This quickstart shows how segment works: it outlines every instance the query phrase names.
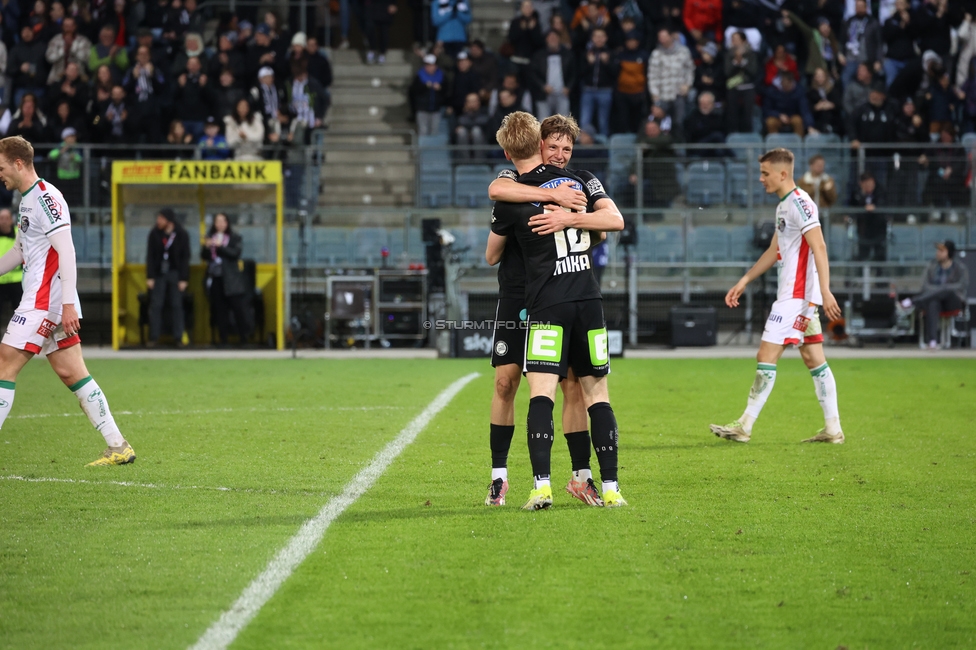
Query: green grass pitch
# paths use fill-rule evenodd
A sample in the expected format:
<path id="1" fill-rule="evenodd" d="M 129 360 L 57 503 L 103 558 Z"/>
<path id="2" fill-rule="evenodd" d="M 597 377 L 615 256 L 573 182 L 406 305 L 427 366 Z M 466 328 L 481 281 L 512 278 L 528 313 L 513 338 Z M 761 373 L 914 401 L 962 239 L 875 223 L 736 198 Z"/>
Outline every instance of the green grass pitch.
<path id="1" fill-rule="evenodd" d="M 15 406 L 0 435 L 0 648 L 184 648 L 194 643 L 297 531 L 448 384 L 474 370 L 482 373 L 439 414 L 368 492 L 337 519 L 318 546 L 237 638 L 233 648 L 610 648 L 639 647 L 754 648 L 974 648 L 976 640 L 976 366 L 972 360 L 834 360 L 847 445 L 801 445 L 823 422 L 809 375 L 798 358 L 782 360 L 775 390 L 747 446 L 718 440 L 706 427 L 740 415 L 755 367 L 753 360 L 615 361 L 609 389 L 620 427 L 621 487 L 631 506 L 615 510 L 587 508 L 561 491 L 570 471 L 566 446 L 558 436 L 553 453 L 555 505 L 548 513 L 519 510 L 531 487 L 524 431 L 527 390 L 519 391 L 508 507 L 491 510 L 482 505 L 489 476 L 487 418 L 493 374 L 485 362 L 393 360 L 159 361 L 94 361 L 89 364 L 140 459 L 131 467 L 85 468 L 104 447 L 71 396 L 42 361 L 32 362 L 18 380 Z"/>

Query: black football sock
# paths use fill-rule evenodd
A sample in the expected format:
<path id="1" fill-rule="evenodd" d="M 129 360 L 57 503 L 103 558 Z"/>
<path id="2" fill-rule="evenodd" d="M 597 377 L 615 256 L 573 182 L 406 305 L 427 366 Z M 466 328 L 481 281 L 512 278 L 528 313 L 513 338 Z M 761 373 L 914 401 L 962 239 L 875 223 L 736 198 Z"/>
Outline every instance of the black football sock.
<path id="1" fill-rule="evenodd" d="M 592 440 L 600 468 L 602 482 L 616 481 L 618 468 L 618 434 L 617 425 L 613 411 L 609 403 L 602 402 L 591 405 L 588 410 L 591 420 Z"/>
<path id="2" fill-rule="evenodd" d="M 550 480 L 550 460 L 554 434 L 553 414 L 554 402 L 547 397 L 540 396 L 530 399 L 527 420 L 527 427 L 528 445 L 533 474 L 537 480 Z"/>
<path id="3" fill-rule="evenodd" d="M 502 425 L 490 424 L 490 444 L 492 460 L 492 469 L 507 468 L 507 459 L 514 433 L 515 425 Z"/>
<path id="4" fill-rule="evenodd" d="M 587 430 L 564 434 L 568 447 L 572 462 L 572 470 L 575 472 L 581 470 L 586 470 L 590 469 L 590 436 Z"/>

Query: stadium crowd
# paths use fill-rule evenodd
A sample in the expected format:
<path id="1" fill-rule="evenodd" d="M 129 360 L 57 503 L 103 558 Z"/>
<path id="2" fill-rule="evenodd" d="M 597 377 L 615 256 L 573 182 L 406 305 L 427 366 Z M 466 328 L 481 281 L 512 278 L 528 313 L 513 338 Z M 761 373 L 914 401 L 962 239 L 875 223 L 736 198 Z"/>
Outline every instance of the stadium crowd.
<path id="1" fill-rule="evenodd" d="M 440 40 L 426 53 L 410 92 L 420 134 L 436 133 L 438 122 L 430 116 L 447 115 L 454 144 L 469 145 L 494 144 L 494 133 L 504 117 L 515 110 L 529 110 L 539 118 L 572 111 L 585 131 L 582 142 L 604 143 L 614 133 L 636 133 L 644 148 L 644 176 L 651 181 L 644 198 L 666 205 L 678 191 L 671 160 L 681 144 L 722 144 L 732 133 L 834 134 L 853 149 L 884 143 L 911 144 L 902 151 L 877 149 L 867 171 L 873 184 L 867 201 L 911 205 L 917 171 L 928 170 L 924 199 L 954 205 L 968 202 L 967 170 L 949 144 L 976 130 L 976 1 L 964 0 L 582 0 L 577 3 L 523 0 L 510 24 L 506 41 L 493 53 L 476 39 L 459 51 Z M 842 203 L 864 205 L 864 183 L 853 183 Z M 727 155 L 723 147 L 686 150 L 689 156 Z M 466 23 L 458 18 L 451 27 L 454 42 Z M 445 0 L 431 10 L 436 20 L 439 11 L 456 3 Z M 807 182 L 819 184 L 822 176 L 814 174 Z"/>

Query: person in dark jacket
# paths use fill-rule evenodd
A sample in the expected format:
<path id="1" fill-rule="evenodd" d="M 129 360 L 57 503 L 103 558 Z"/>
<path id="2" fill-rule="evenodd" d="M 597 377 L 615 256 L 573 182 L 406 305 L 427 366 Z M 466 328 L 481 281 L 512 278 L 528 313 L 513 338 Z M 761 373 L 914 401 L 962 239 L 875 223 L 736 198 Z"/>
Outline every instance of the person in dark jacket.
<path id="1" fill-rule="evenodd" d="M 858 251 L 855 261 L 886 261 L 888 218 L 879 210 L 879 206 L 883 205 L 882 194 L 872 174 L 867 171 L 861 174 L 858 185 L 853 191 L 850 203 L 851 207 L 862 208 L 864 212 L 854 217 L 858 238 Z"/>
<path id="2" fill-rule="evenodd" d="M 724 66 L 727 94 L 727 111 L 729 122 L 729 132 L 753 132 L 753 118 L 756 95 L 756 82 L 759 71 L 757 55 L 751 48 L 744 33 L 740 31 L 732 33 L 731 46 L 725 53 Z"/>
<path id="3" fill-rule="evenodd" d="M 648 113 L 647 69 L 650 54 L 642 48 L 640 36 L 635 29 L 624 35 L 624 47 L 616 56 L 618 74 L 613 101 L 616 127 L 626 133 L 634 133 L 639 130 Z"/>
<path id="4" fill-rule="evenodd" d="M 128 70 L 123 78 L 122 83 L 132 106 L 131 122 L 135 133 L 146 142 L 155 144 L 162 140 L 160 101 L 165 89 L 165 75 L 151 60 L 151 49 L 146 46 L 139 46 L 137 50 L 135 64 Z"/>
<path id="5" fill-rule="evenodd" d="M 523 0 L 520 5 L 520 12 L 509 22 L 508 43 L 511 47 L 510 61 L 515 65 L 520 85 L 527 86 L 527 71 L 533 55 L 545 46 L 543 34 L 538 15 L 531 0 Z"/>
<path id="6" fill-rule="evenodd" d="M 440 113 L 441 109 L 444 105 L 446 97 L 444 72 L 437 65 L 436 55 L 428 53 L 423 58 L 423 66 L 414 78 L 409 90 L 411 104 L 416 117 L 418 134 L 422 136 L 435 134 L 439 133 Z"/>
<path id="7" fill-rule="evenodd" d="M 368 27 L 368 50 L 366 60 L 368 64 L 378 63 L 383 64 L 386 60 L 386 54 L 389 44 L 389 32 L 398 8 L 395 0 L 362 0 L 365 8 L 365 14 Z"/>
<path id="8" fill-rule="evenodd" d="M 686 118 L 684 132 L 687 142 L 696 144 L 711 143 L 724 143 L 726 138 L 725 127 L 725 117 L 715 108 L 715 98 L 712 93 L 707 91 L 698 95 L 697 100 L 698 107 Z M 701 155 L 724 155 L 724 150 L 713 148 L 710 152 L 697 150 L 693 153 Z"/>
<path id="9" fill-rule="evenodd" d="M 150 231 L 147 246 L 146 277 L 147 287 L 150 293 L 149 320 L 149 346 L 155 346 L 163 327 L 165 306 L 169 304 L 170 329 L 177 346 L 181 347 L 184 330 L 183 295 L 188 285 L 191 253 L 189 236 L 184 228 L 177 223 L 172 208 L 162 208 L 157 215 L 155 227 Z"/>
<path id="10" fill-rule="evenodd" d="M 205 121 L 212 113 L 211 91 L 207 84 L 208 78 L 202 71 L 202 65 L 200 59 L 196 57 L 190 57 L 187 61 L 186 71 L 177 78 L 177 86 L 175 93 L 176 118 L 182 121 L 187 131 L 197 140 L 202 134 Z"/>
<path id="11" fill-rule="evenodd" d="M 54 110 L 63 100 L 71 103 L 73 112 L 80 115 L 86 113 L 88 106 L 90 94 L 89 84 L 81 76 L 81 67 L 76 61 L 70 61 L 66 64 L 64 74 L 61 81 L 48 85 L 46 97 L 45 97 L 49 111 Z"/>
<path id="12" fill-rule="evenodd" d="M 698 94 L 705 92 L 711 92 L 715 98 L 716 102 L 724 103 L 726 92 L 726 81 L 723 62 L 718 60 L 719 50 L 718 45 L 712 42 L 708 42 L 700 47 L 701 61 L 696 66 L 693 86 Z"/>
<path id="13" fill-rule="evenodd" d="M 215 80 L 224 69 L 230 69 L 236 78 L 243 78 L 246 73 L 246 62 L 244 54 L 240 49 L 236 47 L 237 37 L 236 32 L 227 32 L 219 36 L 217 44 L 217 53 L 207 63 L 207 76 Z"/>
<path id="14" fill-rule="evenodd" d="M 910 59 L 915 57 L 914 43 L 916 35 L 916 28 L 911 19 L 908 0 L 895 0 L 895 12 L 884 23 L 882 30 L 882 36 L 886 46 L 886 50 L 883 66 L 886 84 L 889 88 Z"/>
<path id="15" fill-rule="evenodd" d="M 46 86 L 47 75 L 46 44 L 36 39 L 33 29 L 27 24 L 21 30 L 21 41 L 13 47 L 10 51 L 6 74 L 11 78 L 11 87 L 13 91 L 13 104 L 18 105 L 23 95 L 29 92 L 39 97 L 43 96 Z"/>
<path id="16" fill-rule="evenodd" d="M 851 145 L 855 150 L 865 144 L 892 142 L 895 138 L 895 127 L 894 112 L 887 101 L 884 83 L 877 80 L 871 87 L 868 102 L 859 107 L 854 115 L 848 135 L 851 139 Z M 888 172 L 892 159 L 890 150 L 866 148 L 866 169 L 871 172 L 882 187 L 888 186 Z"/>
<path id="17" fill-rule="evenodd" d="M 952 239 L 936 243 L 936 257 L 929 265 L 926 271 L 921 294 L 902 300 L 902 307 L 910 308 L 914 305 L 923 310 L 925 318 L 925 336 L 929 349 L 937 349 L 940 314 L 944 312 L 958 311 L 962 309 L 966 301 L 969 279 L 967 267 L 955 260 L 956 246 Z"/>
<path id="18" fill-rule="evenodd" d="M 934 52 L 944 60 L 948 60 L 952 43 L 950 18 L 948 10 L 948 0 L 926 0 L 910 15 L 915 26 L 919 49 L 923 52 L 930 50 Z"/>
<path id="19" fill-rule="evenodd" d="M 888 201 L 890 205 L 901 206 L 916 206 L 920 203 L 919 188 L 919 173 L 922 162 L 926 161 L 925 152 L 918 145 L 929 143 L 929 127 L 917 110 L 912 98 L 906 98 L 895 119 L 895 141 L 906 146 L 902 149 L 896 149 L 897 163 L 889 176 Z"/>
<path id="20" fill-rule="evenodd" d="M 596 126 L 597 133 L 609 137 L 609 122 L 614 90 L 617 80 L 619 68 L 608 47 L 606 30 L 594 29 L 582 59 L 580 81 L 582 89 L 580 100 L 580 127 L 587 128 Z M 594 126 L 593 120 L 594 112 L 597 116 L 597 122 Z"/>
<path id="21" fill-rule="evenodd" d="M 220 344 L 227 345 L 230 328 L 229 314 L 233 313 L 238 334 L 242 344 L 250 342 L 253 331 L 253 321 L 250 306 L 247 300 L 247 283 L 239 264 L 243 249 L 242 236 L 233 231 L 225 214 L 217 212 L 214 216 L 213 224 L 201 246 L 201 258 L 207 265 L 206 288 L 210 303 L 211 317 L 210 322 L 212 327 L 216 327 Z"/>
<path id="22" fill-rule="evenodd" d="M 481 87 L 481 81 L 478 73 L 473 70 L 469 56 L 466 51 L 462 51 L 457 54 L 456 61 L 456 68 L 450 88 L 450 110 L 455 116 L 459 116 L 464 110 L 467 96 L 472 93 L 478 93 Z"/>
<path id="23" fill-rule="evenodd" d="M 570 95 L 576 83 L 576 72 L 575 57 L 571 50 L 561 44 L 559 34 L 553 30 L 546 34 L 546 47 L 533 55 L 529 68 L 530 89 L 536 110 L 536 117 L 540 120 L 555 114 L 570 115 Z"/>
<path id="24" fill-rule="evenodd" d="M 798 87 L 791 73 L 784 71 L 779 74 L 780 87 L 773 85 L 767 87 L 763 103 L 763 116 L 768 134 L 791 130 L 802 138 L 813 122 L 805 94 L 802 89 Z"/>
<path id="25" fill-rule="evenodd" d="M 817 68 L 812 77 L 807 95 L 807 102 L 813 118 L 812 128 L 821 133 L 833 133 L 839 135 L 844 134 L 842 108 L 842 96 L 840 86 L 823 68 Z"/>

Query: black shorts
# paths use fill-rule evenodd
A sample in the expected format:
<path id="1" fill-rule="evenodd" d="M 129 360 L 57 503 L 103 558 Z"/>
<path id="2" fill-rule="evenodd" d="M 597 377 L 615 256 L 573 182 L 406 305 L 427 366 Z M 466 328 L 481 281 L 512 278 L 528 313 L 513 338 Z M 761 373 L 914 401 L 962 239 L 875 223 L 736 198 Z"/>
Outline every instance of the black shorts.
<path id="1" fill-rule="evenodd" d="M 566 377 L 567 369 L 571 367 L 577 377 L 593 376 L 600 377 L 609 374 L 610 370 L 607 336 L 602 298 L 558 304 L 529 315 L 529 328 L 526 339 L 524 371 L 557 374 L 561 377 Z"/>
<path id="2" fill-rule="evenodd" d="M 523 364 L 524 360 L 526 329 L 524 301 L 519 299 L 501 298 L 497 304 L 492 344 L 491 365 L 495 367 L 510 364 Z"/>

